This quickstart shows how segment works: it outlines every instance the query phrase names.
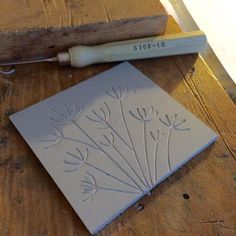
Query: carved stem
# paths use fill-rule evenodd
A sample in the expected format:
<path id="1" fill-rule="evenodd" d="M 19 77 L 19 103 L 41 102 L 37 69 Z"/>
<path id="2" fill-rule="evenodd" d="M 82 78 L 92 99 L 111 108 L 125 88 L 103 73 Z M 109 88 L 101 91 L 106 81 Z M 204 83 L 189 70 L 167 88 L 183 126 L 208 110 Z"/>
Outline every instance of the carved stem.
<path id="1" fill-rule="evenodd" d="M 119 138 L 130 150 L 131 151 L 133 151 L 133 149 L 120 135 L 107 121 L 104 121 L 107 126 L 116 134 Z"/>
<path id="2" fill-rule="evenodd" d="M 167 158 L 169 171 L 171 171 L 171 167 L 170 154 L 170 144 L 171 136 L 173 128 L 173 126 L 175 122 L 176 116 L 174 116 L 174 119 L 173 117 L 170 127 L 169 125 L 169 129 L 167 139 Z"/>
<path id="3" fill-rule="evenodd" d="M 105 175 L 110 177 L 118 181 L 119 182 L 124 184 L 132 188 L 136 189 L 136 187 L 116 177 L 97 167 L 87 162 L 85 164 L 90 167 L 104 174 Z M 135 193 L 141 193 L 139 192 L 141 191 L 137 192 Z"/>
<path id="4" fill-rule="evenodd" d="M 124 156 L 118 149 L 117 147 L 113 145 L 112 147 L 114 148 L 121 157 L 132 171 L 134 174 L 144 186 L 146 189 L 146 185 L 145 184 L 136 172 L 132 166 L 131 164 L 130 166 L 130 164 Z M 139 187 L 142 189 L 140 186 Z"/>
<path id="5" fill-rule="evenodd" d="M 98 148 L 86 142 L 72 138 L 68 137 L 63 137 L 64 140 L 72 141 L 75 142 L 80 143 L 94 149 L 98 151 L 100 151 Z"/>
<path id="6" fill-rule="evenodd" d="M 147 180 L 141 167 L 141 165 L 136 151 L 132 140 L 131 135 L 129 131 L 127 123 L 125 118 L 124 113 L 122 102 L 120 99 L 119 102 L 121 111 L 122 119 L 124 123 L 127 135 L 128 135 L 133 151 L 135 159 L 137 163 L 139 169 L 141 173 L 142 177 L 144 180 L 146 188 L 150 187 L 149 186 Z"/>
<path id="7" fill-rule="evenodd" d="M 154 180 L 156 184 L 157 178 L 157 156 L 158 142 L 156 142 L 154 152 Z"/>
<path id="8" fill-rule="evenodd" d="M 114 165 L 122 171 L 136 186 L 136 190 L 140 190 L 138 186 L 132 179 L 129 175 L 115 160 L 101 147 L 83 130 L 75 121 L 72 121 L 72 122 L 75 126 L 77 128 L 94 144 L 104 155 L 112 161 Z"/>
<path id="9" fill-rule="evenodd" d="M 153 184 L 151 179 L 151 175 L 149 165 L 148 157 L 147 144 L 147 136 L 146 132 L 147 134 L 146 129 L 147 129 L 146 127 L 147 123 L 145 120 L 143 123 L 143 132 L 144 142 L 145 156 L 145 160 L 148 176 L 149 182 L 152 186 Z"/>
<path id="10" fill-rule="evenodd" d="M 169 171 L 171 171 L 171 167 L 170 156 L 170 143 L 171 135 L 173 127 L 170 127 L 168 132 L 167 141 L 167 158 Z"/>
<path id="11" fill-rule="evenodd" d="M 99 187 L 98 185 L 97 190 L 103 190 L 116 192 L 129 193 L 134 194 L 138 194 L 140 193 L 125 190 L 118 189 L 114 189 L 103 187 Z"/>

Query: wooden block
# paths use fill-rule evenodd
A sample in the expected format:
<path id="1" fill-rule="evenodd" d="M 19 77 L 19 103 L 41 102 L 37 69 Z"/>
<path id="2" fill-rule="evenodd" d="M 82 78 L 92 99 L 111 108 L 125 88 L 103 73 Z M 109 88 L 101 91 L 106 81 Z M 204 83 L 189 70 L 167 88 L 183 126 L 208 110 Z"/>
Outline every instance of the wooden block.
<path id="1" fill-rule="evenodd" d="M 88 45 L 120 40 L 161 34 L 165 31 L 167 20 L 167 15 L 163 7 L 159 1 L 153 0 L 140 1 L 132 0 L 101 0 L 97 1 L 91 0 L 49 0 L 35 1 L 29 0 L 21 2 L 14 0 L 2 0 L 0 11 L 0 62 L 23 60 L 51 56 L 55 55 L 59 51 L 64 50 L 71 46 L 78 44 L 83 45 Z"/>

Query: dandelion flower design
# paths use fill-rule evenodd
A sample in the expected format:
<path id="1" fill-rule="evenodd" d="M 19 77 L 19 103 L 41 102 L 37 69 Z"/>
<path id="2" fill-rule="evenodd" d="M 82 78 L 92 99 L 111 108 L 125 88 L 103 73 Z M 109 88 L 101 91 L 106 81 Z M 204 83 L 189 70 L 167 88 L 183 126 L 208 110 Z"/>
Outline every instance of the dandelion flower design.
<path id="1" fill-rule="evenodd" d="M 217 139 L 217 134 L 194 116 L 153 81 L 129 64 L 126 62 L 87 79 L 85 77 L 91 74 L 86 72 L 82 82 L 17 113 L 9 116 L 11 120 L 70 203 L 92 235 L 96 233 L 115 218 L 145 195 L 150 195 L 153 188 L 192 158 Z M 153 197 L 148 200 L 152 201 Z"/>
<path id="2" fill-rule="evenodd" d="M 130 111 L 129 110 L 130 115 L 138 121 L 142 122 L 143 126 L 143 141 L 145 152 L 145 160 L 148 176 L 148 181 L 149 181 L 148 185 L 149 187 L 153 185 L 154 184 L 151 177 L 150 165 L 149 161 L 147 143 L 147 122 L 148 122 L 152 121 L 154 112 L 154 110 L 153 106 L 150 106 L 150 107 L 143 108 L 145 107 L 140 108 L 136 108 L 136 112 Z"/>
<path id="3" fill-rule="evenodd" d="M 97 191 L 101 190 L 106 191 L 117 192 L 121 193 L 134 194 L 140 194 L 138 193 L 133 191 L 125 190 L 114 188 L 105 187 L 101 186 L 98 185 L 93 175 L 88 172 L 86 172 L 87 175 L 84 180 L 81 180 L 81 186 L 83 189 L 83 191 L 81 191 L 85 194 L 89 194 L 87 195 L 89 196 L 80 202 L 84 203 L 92 200 L 97 192 Z"/>
<path id="4" fill-rule="evenodd" d="M 169 171 L 171 171 L 172 170 L 170 154 L 170 148 L 171 138 L 173 130 L 182 131 L 188 131 L 191 129 L 189 128 L 180 127 L 186 122 L 186 119 L 182 119 L 182 120 L 178 122 L 177 119 L 178 117 L 176 113 L 171 120 L 170 116 L 167 113 L 165 116 L 165 120 L 164 120 L 160 118 L 159 119 L 162 124 L 168 128 L 167 141 L 166 151 L 167 153 L 167 158 Z"/>
<path id="5" fill-rule="evenodd" d="M 119 88 L 112 88 L 111 91 L 106 93 L 110 98 L 118 102 L 120 109 L 121 121 L 123 122 L 127 137 L 123 137 L 110 123 L 112 113 L 108 102 L 103 102 L 102 106 L 92 110 L 84 115 L 90 122 L 102 124 L 108 129 L 110 129 L 110 133 L 102 134 L 103 139 L 97 142 L 80 124 L 79 120 L 84 109 L 78 106 L 74 103 L 69 107 L 66 102 L 62 102 L 62 110 L 51 109 L 55 116 L 49 119 L 55 122 L 54 130 L 51 134 L 50 138 L 41 141 L 45 143 L 44 149 L 52 149 L 59 145 L 63 141 L 73 142 L 84 146 L 84 152 L 78 147 L 75 148 L 75 153 L 71 152 L 66 152 L 67 157 L 63 162 L 67 167 L 64 172 L 67 173 L 78 171 L 85 166 L 114 180 L 123 186 L 130 188 L 130 193 L 135 193 L 140 194 L 150 189 L 157 182 L 157 167 L 158 145 L 164 133 L 157 129 L 156 131 L 148 130 L 147 124 L 157 118 L 158 112 L 152 105 L 145 107 L 137 107 L 133 110 L 127 111 L 131 117 L 142 125 L 143 135 L 144 160 L 146 169 L 141 165 L 140 160 L 133 142 L 124 111 L 123 99 L 127 97 L 129 93 L 129 88 L 123 89 Z M 167 113 L 164 118 L 159 118 L 160 123 L 168 129 L 167 134 L 166 152 L 169 171 L 172 170 L 170 153 L 171 139 L 173 130 L 180 131 L 189 131 L 183 125 L 186 121 L 185 119 L 179 120 L 176 113 L 172 119 Z M 98 158 L 105 158 L 113 163 L 114 167 L 118 168 L 122 174 L 127 177 L 129 181 L 125 180 L 94 164 L 88 159 L 90 150 L 98 153 Z M 84 193 L 92 192 L 90 196 L 85 202 L 89 199 L 93 199 L 97 190 L 100 189 L 96 184 L 96 179 L 89 173 L 84 181 Z M 71 137 L 65 135 L 63 126 L 73 125 L 79 132 L 79 134 L 83 135 L 87 140 Z M 127 158 L 125 153 L 117 142 L 119 139 L 130 151 L 136 162 L 138 169 L 135 168 Z M 148 151 L 148 136 L 149 134 L 154 146 L 154 153 L 152 156 Z M 113 150 L 117 156 L 111 156 L 108 150 Z M 126 167 L 125 168 L 119 163 L 118 158 L 122 161 Z M 105 186 L 101 188 L 105 191 Z M 125 169 L 128 168 L 129 172 Z"/>

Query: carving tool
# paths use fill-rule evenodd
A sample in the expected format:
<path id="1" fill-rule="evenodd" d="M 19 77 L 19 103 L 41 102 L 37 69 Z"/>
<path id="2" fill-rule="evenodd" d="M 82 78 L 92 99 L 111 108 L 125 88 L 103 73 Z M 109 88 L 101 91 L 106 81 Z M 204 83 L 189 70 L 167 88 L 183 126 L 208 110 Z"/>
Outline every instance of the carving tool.
<path id="1" fill-rule="evenodd" d="M 94 46 L 74 46 L 68 49 L 68 51 L 59 53 L 54 57 L 50 58 L 22 62 L 18 62 L 6 63 L 0 64 L 0 66 L 15 66 L 15 65 L 32 63 L 41 62 L 57 62 L 61 65 L 70 65 L 77 68 L 83 67 L 91 64 L 112 62 L 119 61 L 152 58 L 174 55 L 179 55 L 183 54 L 196 53 L 203 51 L 206 47 L 207 41 L 205 34 L 201 31 L 194 31 L 192 32 L 188 32 L 176 34 L 172 34 L 155 37 L 153 37 L 115 42 Z"/>

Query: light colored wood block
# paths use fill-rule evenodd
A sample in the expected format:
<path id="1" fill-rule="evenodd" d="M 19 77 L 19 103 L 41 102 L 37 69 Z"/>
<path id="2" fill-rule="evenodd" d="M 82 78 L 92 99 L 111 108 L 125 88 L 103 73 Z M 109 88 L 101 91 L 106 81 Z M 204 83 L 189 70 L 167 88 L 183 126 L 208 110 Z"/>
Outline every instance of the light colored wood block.
<path id="1" fill-rule="evenodd" d="M 54 55 L 57 52 L 77 44 L 88 45 L 114 41 L 119 40 L 163 34 L 165 30 L 167 21 L 167 15 L 163 7 L 159 1 L 151 0 L 142 1 L 128 0 L 102 0 L 98 1 L 88 0 L 69 0 L 71 1 L 59 0 L 35 1 L 29 0 L 21 2 L 14 0 L 4 0 L 1 2 L 0 15 L 0 42 L 1 46 L 0 53 L 0 61 L 4 62 L 15 60 L 23 60 Z"/>

